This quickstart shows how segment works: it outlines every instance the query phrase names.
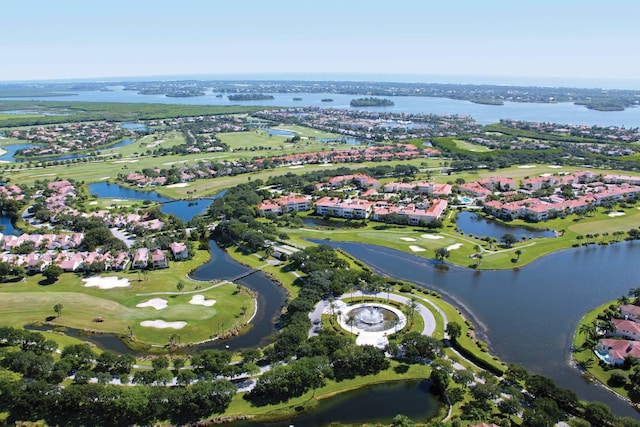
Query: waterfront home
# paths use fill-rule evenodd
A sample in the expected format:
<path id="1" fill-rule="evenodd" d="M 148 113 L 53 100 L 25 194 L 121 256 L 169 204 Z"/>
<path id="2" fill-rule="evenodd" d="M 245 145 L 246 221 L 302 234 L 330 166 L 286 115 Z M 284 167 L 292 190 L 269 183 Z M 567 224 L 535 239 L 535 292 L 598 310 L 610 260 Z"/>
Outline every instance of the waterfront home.
<path id="1" fill-rule="evenodd" d="M 612 321 L 615 326 L 615 331 L 610 335 L 618 337 L 635 340 L 636 341 L 640 341 L 640 324 L 630 320 L 618 319 L 613 319 Z"/>
<path id="2" fill-rule="evenodd" d="M 631 320 L 635 322 L 640 322 L 640 306 L 632 305 L 620 305 L 620 311 L 621 317 L 627 320 Z"/>
<path id="3" fill-rule="evenodd" d="M 372 209 L 373 204 L 369 201 L 358 199 L 352 199 L 342 200 L 338 198 L 333 198 L 327 196 L 316 201 L 316 213 L 320 215 L 325 215 L 340 217 L 350 219 L 364 219 L 369 217 Z"/>
<path id="4" fill-rule="evenodd" d="M 387 222 L 389 218 L 393 218 L 394 216 L 406 218 L 407 223 L 410 225 L 418 225 L 421 221 L 427 223 L 439 218 L 447 207 L 448 203 L 446 200 L 436 199 L 429 207 L 421 207 L 414 204 L 399 207 L 395 206 L 383 206 L 384 204 L 378 204 L 376 208 L 374 208 L 371 218 L 374 221 L 380 221 Z"/>
<path id="5" fill-rule="evenodd" d="M 172 242 L 170 245 L 170 249 L 172 253 L 174 260 L 180 260 L 187 259 L 189 255 L 189 253 L 186 244 L 181 242 Z"/>
<path id="6" fill-rule="evenodd" d="M 635 341 L 615 339 L 600 339 L 597 348 L 595 349 L 595 353 L 599 359 L 603 360 L 605 363 L 613 365 L 622 365 L 625 361 L 625 359 L 630 358 L 636 359 L 640 358 L 640 343 Z"/>

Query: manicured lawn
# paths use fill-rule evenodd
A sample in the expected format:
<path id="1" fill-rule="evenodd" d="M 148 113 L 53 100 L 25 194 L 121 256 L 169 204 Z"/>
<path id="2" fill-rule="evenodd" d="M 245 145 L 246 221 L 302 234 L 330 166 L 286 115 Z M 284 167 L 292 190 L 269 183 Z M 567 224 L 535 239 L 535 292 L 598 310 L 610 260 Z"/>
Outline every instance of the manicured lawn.
<path id="1" fill-rule="evenodd" d="M 453 141 L 456 143 L 457 148 L 473 152 L 487 152 L 491 151 L 491 149 L 487 147 L 480 145 L 471 143 L 467 141 L 459 140 L 458 141 L 457 139 Z"/>

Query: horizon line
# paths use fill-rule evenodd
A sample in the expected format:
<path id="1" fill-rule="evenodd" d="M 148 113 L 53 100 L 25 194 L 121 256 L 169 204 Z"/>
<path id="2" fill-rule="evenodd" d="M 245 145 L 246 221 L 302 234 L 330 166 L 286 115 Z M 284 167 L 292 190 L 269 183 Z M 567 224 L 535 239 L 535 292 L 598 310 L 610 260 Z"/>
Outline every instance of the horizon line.
<path id="1" fill-rule="evenodd" d="M 391 83 L 459 84 L 502 86 L 591 88 L 638 90 L 640 86 L 640 79 L 593 78 L 583 77 L 515 76 L 447 74 L 393 73 L 339 72 L 325 73 L 309 72 L 267 72 L 263 73 L 218 73 L 170 74 L 123 76 L 82 77 L 32 79 L 12 80 L 0 80 L 0 85 L 19 84 L 89 82 L 170 81 L 192 80 L 201 81 L 214 80 L 279 81 L 341 81 Z"/>

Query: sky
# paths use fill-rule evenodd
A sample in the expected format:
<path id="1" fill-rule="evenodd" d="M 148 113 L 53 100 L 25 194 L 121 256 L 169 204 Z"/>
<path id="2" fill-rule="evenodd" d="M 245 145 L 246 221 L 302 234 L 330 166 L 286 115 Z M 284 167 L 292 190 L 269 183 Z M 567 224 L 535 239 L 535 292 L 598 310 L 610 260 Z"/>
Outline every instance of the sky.
<path id="1" fill-rule="evenodd" d="M 0 81 L 68 79 L 115 79 L 123 77 L 202 76 L 305 76 L 329 80 L 337 76 L 352 76 L 356 79 L 383 80 L 385 76 L 405 81 L 480 82 L 499 84 L 556 82 L 560 85 L 571 83 L 583 87 L 633 85 L 640 87 L 640 2 L 636 0 L 544 0 L 528 1 L 506 0 L 395 0 L 391 1 L 369 0 L 184 0 L 180 1 L 150 0 L 22 0 L 2 3 L 0 34 Z"/>

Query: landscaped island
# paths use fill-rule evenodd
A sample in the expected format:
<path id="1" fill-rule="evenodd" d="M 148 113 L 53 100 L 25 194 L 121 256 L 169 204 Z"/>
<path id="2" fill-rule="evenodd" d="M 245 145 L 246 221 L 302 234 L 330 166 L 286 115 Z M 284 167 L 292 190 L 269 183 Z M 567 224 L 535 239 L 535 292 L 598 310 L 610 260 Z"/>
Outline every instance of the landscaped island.
<path id="1" fill-rule="evenodd" d="M 350 101 L 350 106 L 355 107 L 369 107 L 374 106 L 378 107 L 387 106 L 392 106 L 396 104 L 388 99 L 384 99 L 372 97 L 362 98 L 354 99 Z"/>
<path id="2" fill-rule="evenodd" d="M 228 96 L 229 101 L 247 101 L 268 100 L 272 100 L 275 98 L 271 95 L 262 94 L 256 93 L 252 93 L 248 94 L 233 94 Z"/>

